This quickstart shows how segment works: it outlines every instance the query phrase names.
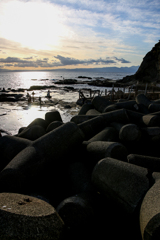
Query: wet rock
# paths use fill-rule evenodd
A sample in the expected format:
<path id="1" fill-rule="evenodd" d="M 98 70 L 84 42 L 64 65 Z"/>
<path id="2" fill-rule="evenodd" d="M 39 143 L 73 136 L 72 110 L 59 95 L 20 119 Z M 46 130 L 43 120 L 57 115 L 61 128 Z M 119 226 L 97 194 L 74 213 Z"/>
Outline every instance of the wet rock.
<path id="1" fill-rule="evenodd" d="M 62 79 L 64 80 L 56 81 L 55 84 L 76 84 L 77 82 L 77 80 L 75 79 Z"/>

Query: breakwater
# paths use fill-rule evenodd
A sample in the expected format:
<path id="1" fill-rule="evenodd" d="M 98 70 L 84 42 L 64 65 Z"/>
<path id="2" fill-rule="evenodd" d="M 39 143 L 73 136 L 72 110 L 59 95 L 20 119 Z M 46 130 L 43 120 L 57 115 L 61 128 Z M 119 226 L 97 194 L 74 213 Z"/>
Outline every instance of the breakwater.
<path id="1" fill-rule="evenodd" d="M 25 128 L 21 128 L 16 136 L 4 136 L 0 138 L 0 150 L 1 154 L 0 171 L 0 189 L 1 213 L 0 221 L 5 223 L 0 233 L 1 238 L 8 239 L 10 235 L 15 237 L 11 239 L 19 239 L 25 227 L 23 239 L 67 239 L 88 239 L 92 237 L 102 238 L 145 239 L 159 239 L 160 207 L 159 209 L 160 161 L 159 145 L 160 141 L 160 105 L 158 101 L 152 101 L 143 94 L 138 94 L 134 100 L 123 100 L 116 103 L 99 96 L 95 97 L 91 103 L 83 105 L 79 113 L 72 118 L 70 122 L 63 123 L 61 116 L 57 110 L 46 113 L 44 119 L 40 118 L 36 119 Z M 20 214 L 22 219 L 17 220 Z M 21 226 L 20 232 L 17 227 Z"/>

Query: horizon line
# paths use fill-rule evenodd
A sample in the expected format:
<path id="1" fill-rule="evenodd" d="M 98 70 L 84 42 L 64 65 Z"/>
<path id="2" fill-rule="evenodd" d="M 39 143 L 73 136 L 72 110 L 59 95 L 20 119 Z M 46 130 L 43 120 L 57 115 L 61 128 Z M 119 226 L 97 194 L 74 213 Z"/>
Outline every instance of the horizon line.
<path id="1" fill-rule="evenodd" d="M 124 67 L 110 67 L 94 68 L 67 68 L 51 69 L 21 69 L 23 70 L 19 69 L 4 69 L 0 68 L 0 72 L 19 72 L 34 71 L 32 72 L 36 71 L 34 72 L 41 71 L 88 71 L 109 70 L 109 69 L 111 70 L 113 69 L 122 70 L 126 69 L 124 70 L 129 70 L 133 68 L 136 68 L 138 71 L 139 66 L 138 64 L 138 66 Z M 127 71 L 122 71 L 125 72 Z"/>

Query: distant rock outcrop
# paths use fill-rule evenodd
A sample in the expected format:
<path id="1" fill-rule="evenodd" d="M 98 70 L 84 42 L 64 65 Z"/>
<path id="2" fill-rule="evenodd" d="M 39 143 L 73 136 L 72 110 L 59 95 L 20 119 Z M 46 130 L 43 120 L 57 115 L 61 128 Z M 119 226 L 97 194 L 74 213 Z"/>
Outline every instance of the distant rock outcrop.
<path id="1" fill-rule="evenodd" d="M 160 40 L 152 49 L 152 50 L 147 53 L 143 59 L 143 60 L 137 72 L 133 75 L 124 77 L 123 79 L 118 82 L 124 83 L 128 83 L 129 82 L 133 83 L 138 81 L 140 83 L 151 83 L 156 82 L 154 83 L 160 82 Z"/>

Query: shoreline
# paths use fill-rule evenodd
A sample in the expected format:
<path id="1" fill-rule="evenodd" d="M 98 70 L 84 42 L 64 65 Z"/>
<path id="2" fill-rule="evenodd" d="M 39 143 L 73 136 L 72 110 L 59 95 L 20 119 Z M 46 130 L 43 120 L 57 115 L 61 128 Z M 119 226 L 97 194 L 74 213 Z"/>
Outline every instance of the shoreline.
<path id="1" fill-rule="evenodd" d="M 0 129 L 8 132 L 13 135 L 17 134 L 18 130 L 22 127 L 26 127 L 30 122 L 36 118 L 43 118 L 46 112 L 54 110 L 58 110 L 62 116 L 63 122 L 68 122 L 73 116 L 77 114 L 80 109 L 80 106 L 76 104 L 78 97 L 78 91 L 69 92 L 60 90 L 58 91 L 51 91 L 52 97 L 51 99 L 45 97 L 47 91 L 35 91 L 34 103 L 33 98 L 31 104 L 29 104 L 27 99 L 26 92 L 19 92 L 19 91 L 12 93 L 5 93 L 2 100 L 1 97 L 0 116 L 1 120 L 0 125 Z M 42 97 L 42 101 L 40 106 L 39 98 L 40 94 Z"/>

